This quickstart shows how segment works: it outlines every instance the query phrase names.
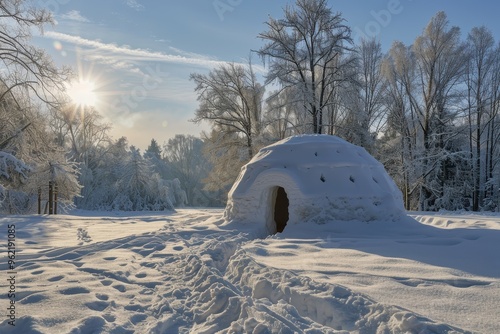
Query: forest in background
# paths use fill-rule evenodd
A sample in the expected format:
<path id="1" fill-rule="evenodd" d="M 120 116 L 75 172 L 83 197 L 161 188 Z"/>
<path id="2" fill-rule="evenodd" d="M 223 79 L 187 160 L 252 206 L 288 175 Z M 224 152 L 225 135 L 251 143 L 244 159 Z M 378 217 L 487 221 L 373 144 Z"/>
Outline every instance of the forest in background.
<path id="1" fill-rule="evenodd" d="M 292 135 L 312 133 L 336 135 L 364 148 L 383 164 L 402 192 L 407 210 L 483 210 L 498 211 L 500 207 L 500 45 L 486 27 L 477 27 L 465 33 L 450 25 L 444 12 L 437 12 L 410 46 L 396 41 L 386 53 L 376 39 L 353 41 L 350 28 L 341 15 L 329 7 L 326 0 L 297 0 L 295 4 L 285 8 L 281 18 L 268 18 L 264 31 L 259 36 L 263 46 L 255 52 L 268 69 L 263 82 L 259 81 L 251 61 L 246 65 L 230 63 L 214 68 L 207 73 L 193 73 L 191 77 L 200 104 L 193 117 L 193 122 L 209 122 L 211 129 L 199 137 L 178 135 L 161 145 L 154 138 L 143 154 L 123 137 L 116 140 L 109 137 L 110 125 L 105 123 L 98 110 L 91 107 L 76 107 L 64 93 L 64 83 L 72 79 L 70 68 L 56 68 L 46 53 L 30 45 L 31 31 L 53 21 L 50 11 L 36 8 L 27 11 L 22 0 L 1 0 L 0 30 L 0 213 L 35 213 L 38 190 L 45 192 L 49 182 L 57 183 L 60 206 L 94 210 L 167 210 L 179 206 L 221 206 L 241 167 L 262 147 Z"/>

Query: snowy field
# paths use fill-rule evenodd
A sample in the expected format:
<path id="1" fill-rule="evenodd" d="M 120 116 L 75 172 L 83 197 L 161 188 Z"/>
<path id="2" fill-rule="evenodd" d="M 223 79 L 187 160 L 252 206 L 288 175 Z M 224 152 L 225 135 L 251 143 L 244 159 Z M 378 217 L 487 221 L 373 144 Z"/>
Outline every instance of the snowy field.
<path id="1" fill-rule="evenodd" d="M 184 209 L 172 214 L 142 213 L 138 214 L 77 212 L 72 215 L 0 217 L 0 244 L 3 248 L 2 254 L 0 306 L 5 311 L 14 302 L 15 328 L 6 317 L 0 322 L 0 333 L 214 333 L 220 331 L 228 333 L 445 333 L 500 333 L 500 216 L 484 215 L 411 213 L 414 218 L 393 222 L 331 222 L 324 225 L 306 224 L 286 227 L 283 233 L 263 239 L 254 238 L 252 231 L 233 230 L 223 224 L 222 210 L 208 209 L 196 210 Z M 15 264 L 9 269 L 6 265 L 8 225 L 15 225 Z M 9 289 L 15 289 L 15 296 L 8 297 Z"/>

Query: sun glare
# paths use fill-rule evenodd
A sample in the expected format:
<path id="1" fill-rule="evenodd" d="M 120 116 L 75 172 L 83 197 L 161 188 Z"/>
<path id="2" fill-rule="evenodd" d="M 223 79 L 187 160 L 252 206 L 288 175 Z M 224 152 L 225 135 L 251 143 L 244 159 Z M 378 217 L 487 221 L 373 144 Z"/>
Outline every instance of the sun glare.
<path id="1" fill-rule="evenodd" d="M 90 81 L 76 81 L 69 84 L 67 88 L 67 92 L 69 96 L 76 105 L 81 106 L 95 106 L 97 102 L 97 96 L 95 90 L 95 84 Z"/>

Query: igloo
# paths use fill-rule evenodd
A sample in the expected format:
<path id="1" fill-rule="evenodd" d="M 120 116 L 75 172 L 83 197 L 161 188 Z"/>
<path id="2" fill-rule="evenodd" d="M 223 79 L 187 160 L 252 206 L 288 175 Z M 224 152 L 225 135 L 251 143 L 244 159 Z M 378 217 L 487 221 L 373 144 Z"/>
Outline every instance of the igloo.
<path id="1" fill-rule="evenodd" d="M 244 166 L 228 195 L 228 200 L 224 215 L 226 223 L 251 224 L 261 233 L 272 234 L 283 231 L 286 226 L 304 223 L 314 223 L 323 224 L 333 221 L 360 221 L 393 220 L 398 218 L 405 212 L 401 193 L 382 165 L 364 149 L 335 136 L 325 135 L 302 135 L 289 137 L 262 149 Z"/>

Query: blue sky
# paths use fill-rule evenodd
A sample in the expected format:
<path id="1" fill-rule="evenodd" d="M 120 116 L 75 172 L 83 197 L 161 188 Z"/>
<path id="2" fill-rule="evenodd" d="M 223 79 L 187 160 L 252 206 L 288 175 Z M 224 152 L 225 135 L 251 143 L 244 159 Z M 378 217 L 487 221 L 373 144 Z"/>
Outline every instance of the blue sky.
<path id="1" fill-rule="evenodd" d="M 97 109 L 113 126 L 112 137 L 127 136 L 129 143 L 145 149 L 153 137 L 161 144 L 176 134 L 183 133 L 197 135 L 208 127 L 188 122 L 194 115 L 197 105 L 194 85 L 189 79 L 190 72 L 207 73 L 212 68 L 223 62 L 246 62 L 252 51 L 258 49 L 263 43 L 256 36 L 265 29 L 265 22 L 269 15 L 276 18 L 282 16 L 282 8 L 295 1 L 277 0 L 171 0 L 167 1 L 125 0 L 42 0 L 38 2 L 53 11 L 57 23 L 52 27 L 46 27 L 44 35 L 35 38 L 35 44 L 47 50 L 57 64 L 73 66 L 82 78 L 94 83 L 94 91 L 98 98 Z M 500 36 L 499 3 L 495 1 L 445 0 L 434 1 L 400 0 L 373 0 L 369 1 L 331 0 L 330 5 L 334 10 L 342 13 L 356 38 L 362 35 L 378 36 L 386 52 L 395 39 L 410 44 L 422 31 L 433 15 L 443 9 L 447 14 L 451 25 L 459 26 L 464 36 L 475 26 L 487 25 L 498 41 Z M 253 63 L 261 65 L 256 55 L 252 55 Z"/>

